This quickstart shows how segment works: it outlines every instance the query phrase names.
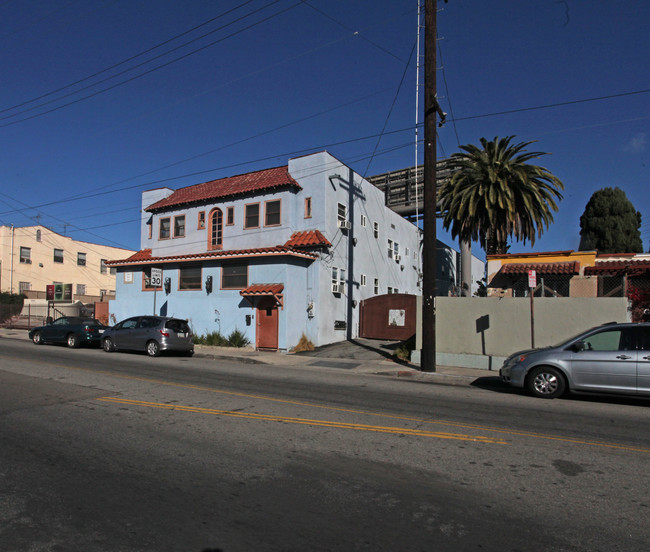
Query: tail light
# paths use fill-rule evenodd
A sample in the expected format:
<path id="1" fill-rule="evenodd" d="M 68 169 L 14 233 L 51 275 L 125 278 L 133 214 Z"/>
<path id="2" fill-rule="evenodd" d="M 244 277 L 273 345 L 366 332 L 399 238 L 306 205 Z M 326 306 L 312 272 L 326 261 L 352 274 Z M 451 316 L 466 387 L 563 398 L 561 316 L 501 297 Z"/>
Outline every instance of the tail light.
<path id="1" fill-rule="evenodd" d="M 159 333 L 164 337 L 169 337 L 169 333 L 161 329 L 160 331 L 159 329 Z"/>

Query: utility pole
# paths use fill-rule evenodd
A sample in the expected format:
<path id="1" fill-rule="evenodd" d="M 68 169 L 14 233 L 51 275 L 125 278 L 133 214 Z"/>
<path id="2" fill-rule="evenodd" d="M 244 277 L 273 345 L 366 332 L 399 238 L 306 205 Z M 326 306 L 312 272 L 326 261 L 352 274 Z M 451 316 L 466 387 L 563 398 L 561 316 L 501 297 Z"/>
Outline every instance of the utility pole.
<path id="1" fill-rule="evenodd" d="M 436 22 L 437 0 L 425 0 L 425 67 L 424 90 L 424 192 L 423 245 L 423 287 L 422 310 L 422 340 L 421 369 L 425 372 L 436 372 L 436 318 L 435 307 L 436 285 L 436 245 L 437 241 L 436 230 L 437 201 L 436 164 L 436 114 L 439 109 L 436 96 Z"/>

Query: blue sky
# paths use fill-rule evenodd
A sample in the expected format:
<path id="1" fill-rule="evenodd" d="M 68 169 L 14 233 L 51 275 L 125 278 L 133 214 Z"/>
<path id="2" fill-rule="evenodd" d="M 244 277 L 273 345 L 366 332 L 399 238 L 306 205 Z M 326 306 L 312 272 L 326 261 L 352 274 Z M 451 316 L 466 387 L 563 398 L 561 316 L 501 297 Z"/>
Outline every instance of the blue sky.
<path id="1" fill-rule="evenodd" d="M 417 0 L 307 0 L 134 1 L 0 0 L 0 145 L 0 224 L 22 226 L 39 223 L 79 240 L 138 249 L 141 191 L 165 185 L 174 188 L 287 163 L 287 158 L 325 149 L 366 176 L 414 165 L 415 135 Z M 642 235 L 645 251 L 650 247 L 650 218 L 648 193 L 650 121 L 650 2 L 623 0 L 492 0 L 440 0 L 438 94 L 449 121 L 439 131 L 439 158 L 457 152 L 459 144 L 478 143 L 481 137 L 516 135 L 516 141 L 537 140 L 529 149 L 551 153 L 536 161 L 559 177 L 567 187 L 554 223 L 532 247 L 514 242 L 510 252 L 553 251 L 579 248 L 579 218 L 593 192 L 607 186 L 620 186 L 643 216 Z M 456 246 L 441 227 L 437 237 Z"/>

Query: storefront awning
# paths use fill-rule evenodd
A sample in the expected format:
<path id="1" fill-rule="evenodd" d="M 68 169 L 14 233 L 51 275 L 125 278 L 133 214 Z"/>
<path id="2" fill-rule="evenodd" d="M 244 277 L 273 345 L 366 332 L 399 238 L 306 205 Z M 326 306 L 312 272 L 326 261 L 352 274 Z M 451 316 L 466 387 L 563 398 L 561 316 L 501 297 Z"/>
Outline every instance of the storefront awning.
<path id="1" fill-rule="evenodd" d="M 631 260 L 627 261 L 613 261 L 597 262 L 595 266 L 587 267 L 585 269 L 585 275 L 620 276 L 624 275 L 633 276 L 637 276 L 647 274 L 650 270 L 650 261 L 646 260 Z"/>
<path id="2" fill-rule="evenodd" d="M 580 261 L 571 261 L 567 262 L 539 263 L 511 263 L 503 265 L 500 270 L 500 274 L 511 276 L 526 276 L 530 270 L 535 270 L 537 275 L 575 275 L 579 274 L 580 266 Z"/>

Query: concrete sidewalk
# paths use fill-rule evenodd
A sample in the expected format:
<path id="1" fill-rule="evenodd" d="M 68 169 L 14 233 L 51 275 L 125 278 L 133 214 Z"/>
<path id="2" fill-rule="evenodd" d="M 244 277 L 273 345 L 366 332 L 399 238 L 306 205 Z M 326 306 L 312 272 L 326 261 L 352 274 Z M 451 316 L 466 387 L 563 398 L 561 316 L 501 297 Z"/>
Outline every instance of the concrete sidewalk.
<path id="1" fill-rule="evenodd" d="M 398 359 L 392 354 L 398 343 L 363 339 L 357 339 L 350 342 L 344 342 L 328 345 L 309 352 L 289 353 L 266 351 L 257 351 L 252 348 L 217 347 L 201 345 L 195 345 L 195 357 L 218 359 L 254 364 L 326 369 L 338 371 L 342 373 L 363 373 L 411 379 L 423 382 L 453 385 L 469 385 L 481 378 L 498 378 L 498 372 L 479 369 L 464 368 L 449 366 L 436 366 L 436 372 L 422 372 L 418 366 Z M 2 339 L 28 340 L 28 330 L 0 328 L 0 344 Z"/>

